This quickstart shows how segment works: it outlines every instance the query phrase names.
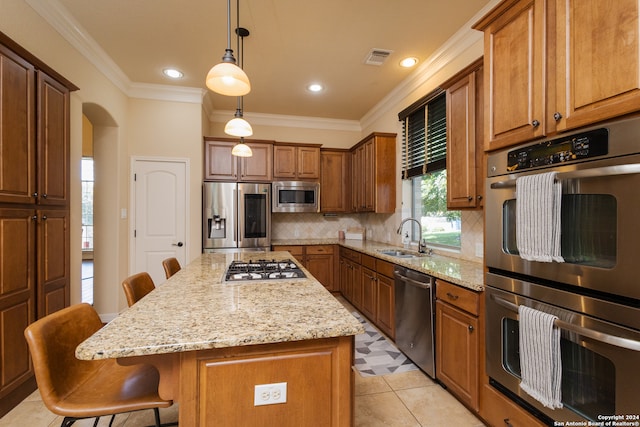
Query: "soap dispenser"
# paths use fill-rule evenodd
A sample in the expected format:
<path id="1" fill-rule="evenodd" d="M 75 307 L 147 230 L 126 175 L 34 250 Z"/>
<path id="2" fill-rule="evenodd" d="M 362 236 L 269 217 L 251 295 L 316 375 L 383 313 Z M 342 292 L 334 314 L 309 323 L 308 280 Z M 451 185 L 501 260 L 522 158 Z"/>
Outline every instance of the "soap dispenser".
<path id="1" fill-rule="evenodd" d="M 407 230 L 405 233 L 402 239 L 402 243 L 403 243 L 405 249 L 409 249 L 410 241 L 409 235 Z"/>

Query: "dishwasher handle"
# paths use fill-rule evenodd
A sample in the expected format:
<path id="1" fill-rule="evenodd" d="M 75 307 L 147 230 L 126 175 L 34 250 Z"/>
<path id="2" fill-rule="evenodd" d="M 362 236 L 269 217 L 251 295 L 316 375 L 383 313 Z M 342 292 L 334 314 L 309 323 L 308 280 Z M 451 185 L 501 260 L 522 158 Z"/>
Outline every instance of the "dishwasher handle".
<path id="1" fill-rule="evenodd" d="M 419 281 L 410 278 L 401 274 L 397 271 L 394 271 L 394 276 L 395 278 L 404 282 L 423 289 L 430 289 L 431 287 L 432 278 L 430 276 L 428 283 L 419 282 Z"/>

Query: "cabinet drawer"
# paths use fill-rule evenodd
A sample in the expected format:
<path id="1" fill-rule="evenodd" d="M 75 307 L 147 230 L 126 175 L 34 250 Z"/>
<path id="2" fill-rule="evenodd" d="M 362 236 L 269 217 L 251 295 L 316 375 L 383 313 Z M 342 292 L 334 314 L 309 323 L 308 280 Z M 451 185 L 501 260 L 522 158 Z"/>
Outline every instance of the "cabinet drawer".
<path id="1" fill-rule="evenodd" d="M 449 283 L 441 280 L 436 280 L 436 298 L 444 302 L 446 302 L 463 310 L 476 316 L 478 315 L 479 309 L 479 294 L 473 291 Z"/>
<path id="2" fill-rule="evenodd" d="M 376 269 L 377 273 L 381 274 L 390 278 L 394 278 L 394 264 L 378 259 L 376 261 Z"/>
<path id="3" fill-rule="evenodd" d="M 278 246 L 273 246 L 273 251 L 286 251 L 290 252 L 292 256 L 297 257 L 302 257 L 304 253 L 304 247 L 300 245 L 276 245 Z"/>
<path id="4" fill-rule="evenodd" d="M 361 257 L 361 265 L 373 271 L 376 270 L 376 258 L 373 257 L 368 255 L 362 254 Z"/>
<path id="5" fill-rule="evenodd" d="M 333 254 L 334 250 L 332 245 L 310 245 L 306 247 L 306 253 L 307 255 L 318 254 Z"/>
<path id="6" fill-rule="evenodd" d="M 485 384 L 482 390 L 481 407 L 480 416 L 491 425 L 498 426 L 529 427 L 541 427 L 545 425 L 529 414 L 523 409 L 489 385 Z"/>
<path id="7" fill-rule="evenodd" d="M 346 248 L 341 248 L 340 251 L 340 256 L 341 256 L 357 263 L 360 264 L 361 256 L 360 252 L 354 251 L 350 249 Z"/>

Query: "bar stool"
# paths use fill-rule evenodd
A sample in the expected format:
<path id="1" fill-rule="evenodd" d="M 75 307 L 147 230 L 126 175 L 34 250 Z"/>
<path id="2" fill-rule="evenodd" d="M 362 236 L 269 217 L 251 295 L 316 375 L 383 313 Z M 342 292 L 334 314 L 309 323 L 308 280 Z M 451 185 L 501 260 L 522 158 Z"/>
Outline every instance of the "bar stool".
<path id="1" fill-rule="evenodd" d="M 112 415 L 111 424 L 116 414 L 153 408 L 155 417 L 155 426 L 161 426 L 158 407 L 167 408 L 174 402 L 158 397 L 159 372 L 152 366 L 143 364 L 128 366 L 120 366 L 115 359 L 110 359 L 87 361 L 75 358 L 75 350 L 78 345 L 102 327 L 102 322 L 94 308 L 88 304 L 82 303 L 71 306 L 49 315 L 29 325 L 24 332 L 33 361 L 36 381 L 44 403 L 49 410 L 55 414 L 64 417 L 61 427 L 71 426 L 76 420 L 87 418 L 96 418 L 95 426 L 101 416 Z"/>
<path id="2" fill-rule="evenodd" d="M 181 267 L 178 260 L 174 257 L 173 257 L 163 260 L 162 263 L 167 280 L 168 279 L 176 273 L 181 270 Z"/>
<path id="3" fill-rule="evenodd" d="M 150 292 L 155 289 L 155 285 L 150 275 L 146 272 L 141 272 L 128 277 L 122 282 L 122 285 L 124 290 L 128 305 L 130 307 Z"/>

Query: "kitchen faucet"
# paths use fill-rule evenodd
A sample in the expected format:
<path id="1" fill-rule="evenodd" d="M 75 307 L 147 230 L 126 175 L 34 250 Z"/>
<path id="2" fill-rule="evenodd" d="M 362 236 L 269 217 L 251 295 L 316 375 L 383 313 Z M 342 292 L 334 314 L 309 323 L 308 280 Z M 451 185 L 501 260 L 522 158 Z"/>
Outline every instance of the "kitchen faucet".
<path id="1" fill-rule="evenodd" d="M 420 253 L 425 253 L 426 251 L 426 242 L 422 237 L 422 227 L 420 221 L 414 218 L 409 217 L 402 220 L 397 230 L 397 234 L 400 235 L 402 232 L 403 225 L 408 221 L 413 221 L 417 223 L 419 227 L 418 251 Z M 430 255 L 431 251 L 429 251 Z"/>

